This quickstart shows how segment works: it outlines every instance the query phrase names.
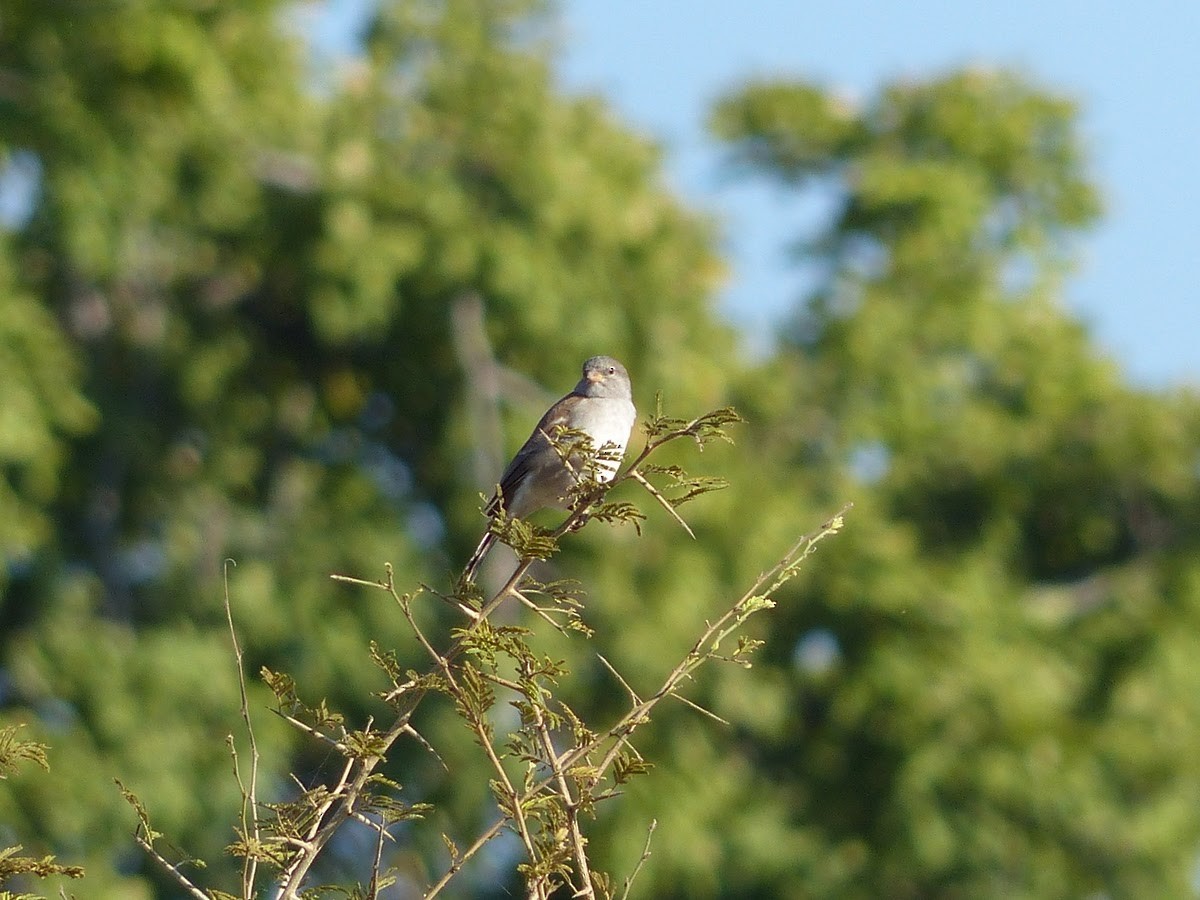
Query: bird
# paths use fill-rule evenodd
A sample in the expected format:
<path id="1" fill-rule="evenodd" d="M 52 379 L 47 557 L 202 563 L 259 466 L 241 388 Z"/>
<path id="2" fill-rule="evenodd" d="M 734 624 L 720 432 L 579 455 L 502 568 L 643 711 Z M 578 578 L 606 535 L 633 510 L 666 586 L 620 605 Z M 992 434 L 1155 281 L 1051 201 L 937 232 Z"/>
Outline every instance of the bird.
<path id="1" fill-rule="evenodd" d="M 586 462 L 577 454 L 570 454 L 566 460 L 553 443 L 565 432 L 578 432 L 587 436 L 595 453 L 593 477 L 604 484 L 612 480 L 621 461 L 636 418 L 630 378 L 625 367 L 611 356 L 592 356 L 583 363 L 581 378 L 572 391 L 552 405 L 508 465 L 500 479 L 498 489 L 485 508 L 485 514 L 494 519 L 501 509 L 509 516 L 523 519 L 539 510 L 552 507 L 569 509 L 571 491 L 578 483 Z M 482 538 L 464 569 L 464 577 L 472 582 L 480 564 L 498 537 L 490 529 Z"/>

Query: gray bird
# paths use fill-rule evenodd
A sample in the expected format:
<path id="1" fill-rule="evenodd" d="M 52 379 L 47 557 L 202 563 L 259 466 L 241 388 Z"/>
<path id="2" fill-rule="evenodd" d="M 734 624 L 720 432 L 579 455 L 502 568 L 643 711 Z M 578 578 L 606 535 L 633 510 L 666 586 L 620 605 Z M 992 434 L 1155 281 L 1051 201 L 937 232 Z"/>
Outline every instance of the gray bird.
<path id="1" fill-rule="evenodd" d="M 623 456 L 636 416 L 628 373 L 620 362 L 610 356 L 595 356 L 583 363 L 581 379 L 571 392 L 551 406 L 504 471 L 499 483 L 499 491 L 489 502 L 485 512 L 494 518 L 501 506 L 510 517 L 525 518 L 538 510 L 550 507 L 569 508 L 570 491 L 578 483 L 582 462 L 576 454 L 564 461 L 550 440 L 557 430 L 568 429 L 586 434 L 600 457 L 595 460 L 595 478 L 605 483 L 613 478 Z M 463 576 L 473 581 L 479 565 L 497 539 L 490 530 L 481 540 L 466 566 Z"/>

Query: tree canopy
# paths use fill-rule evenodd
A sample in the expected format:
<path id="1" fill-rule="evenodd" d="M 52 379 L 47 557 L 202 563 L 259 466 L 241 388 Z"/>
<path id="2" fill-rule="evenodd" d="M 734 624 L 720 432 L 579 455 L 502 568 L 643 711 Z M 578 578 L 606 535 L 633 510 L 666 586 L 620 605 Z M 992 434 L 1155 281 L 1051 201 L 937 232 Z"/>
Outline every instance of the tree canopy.
<path id="1" fill-rule="evenodd" d="M 833 197 L 829 218 L 813 234 L 780 236 L 819 277 L 768 354 L 748 359 L 715 307 L 723 272 L 718 225 L 665 186 L 658 150 L 595 98 L 571 96 L 555 81 L 552 11 L 527 1 L 384 0 L 351 63 L 319 75 L 282 2 L 71 4 L 10 0 L 0 18 L 0 163 L 30 186 L 28 209 L 6 221 L 0 247 L 0 726 L 21 723 L 48 747 L 53 776 L 21 770 L 0 789 L 0 847 L 21 843 L 86 867 L 86 897 L 172 896 L 172 889 L 130 843 L 133 819 L 111 779 L 135 789 L 168 835 L 222 876 L 240 797 L 223 738 L 238 731 L 238 686 L 221 603 L 227 583 L 249 673 L 268 666 L 358 720 L 377 713 L 370 641 L 413 659 L 420 650 L 393 607 L 328 580 L 333 571 L 375 578 L 391 562 L 399 585 L 449 586 L 484 525 L 479 499 L 549 402 L 573 384 L 584 357 L 611 352 L 631 370 L 638 409 L 689 416 L 731 402 L 749 423 L 689 465 L 732 485 L 686 507 L 695 541 L 651 503 L 642 529 L 595 527 L 568 539 L 545 573 L 582 581 L 591 641 L 545 640 L 581 676 L 561 688 L 576 708 L 603 717 L 617 690 L 595 655 L 649 686 L 707 613 L 739 593 L 803 530 L 852 500 L 846 531 L 825 544 L 765 626 L 753 669 L 705 672 L 693 698 L 731 723 L 722 727 L 681 704 L 661 714 L 638 746 L 655 768 L 597 811 L 595 852 L 615 872 L 637 863 L 651 817 L 660 823 L 635 893 L 659 897 L 1188 896 L 1200 833 L 1200 678 L 1199 407 L 1194 392 L 1135 387 L 1060 301 L 1076 251 L 1103 206 L 1088 171 L 1074 103 L 1018 73 L 967 70 L 885 85 L 859 106 L 802 79 L 743 84 L 714 105 L 710 126 L 736 176 Z M 424 884 L 446 855 L 436 831 L 468 839 L 490 800 L 451 711 L 433 706 L 421 722 L 454 776 L 413 751 L 389 760 L 388 774 L 434 808 L 432 837 L 405 831 L 389 863 Z M 323 751 L 264 713 L 259 732 L 265 783 L 276 798 L 330 764 Z M 501 850 L 459 895 L 504 897 L 517 883 Z M 361 848 L 343 846 L 325 879 L 352 877 Z M 269 691 L 251 683 L 251 711 L 269 707 Z"/>

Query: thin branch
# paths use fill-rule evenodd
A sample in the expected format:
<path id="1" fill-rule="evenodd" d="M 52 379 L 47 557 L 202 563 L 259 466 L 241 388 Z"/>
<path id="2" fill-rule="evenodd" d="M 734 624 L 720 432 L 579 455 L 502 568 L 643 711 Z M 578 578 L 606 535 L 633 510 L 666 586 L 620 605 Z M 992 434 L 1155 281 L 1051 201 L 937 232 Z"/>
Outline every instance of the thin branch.
<path id="1" fill-rule="evenodd" d="M 367 894 L 368 900 L 376 900 L 378 893 L 382 856 L 385 837 L 390 838 L 383 823 L 372 826 L 377 828 L 377 836 L 372 874 Z"/>
<path id="2" fill-rule="evenodd" d="M 397 601 L 405 618 L 417 639 L 433 662 L 440 668 L 444 667 L 444 659 L 431 644 L 418 624 L 412 611 L 410 599 L 407 594 L 402 598 L 392 591 L 392 595 Z"/>
<path id="3" fill-rule="evenodd" d="M 385 563 L 385 569 L 387 576 L 385 580 L 368 580 L 336 573 L 332 573 L 329 577 L 333 580 L 359 586 L 376 588 L 391 591 L 393 587 L 393 571 L 390 563 Z M 468 606 L 452 598 L 427 588 L 427 591 L 471 618 L 476 617 L 476 612 Z"/>
<path id="4" fill-rule="evenodd" d="M 658 824 L 656 819 L 652 819 L 648 828 L 646 839 L 642 854 L 630 875 L 626 879 L 623 885 L 623 891 L 621 896 L 621 900 L 628 900 L 628 899 L 633 882 L 641 871 L 644 865 L 651 855 L 650 846 L 652 838 Z"/>
<path id="5" fill-rule="evenodd" d="M 776 590 L 798 571 L 799 566 L 821 539 L 840 530 L 845 512 L 850 508 L 849 504 L 813 533 L 801 537 L 775 566 L 760 575 L 756 581 L 728 611 L 707 626 L 680 663 L 668 675 L 654 694 L 634 706 L 604 733 L 570 751 L 562 761 L 563 768 L 568 769 L 598 750 L 605 741 L 614 741 L 596 770 L 605 773 L 636 729 L 649 720 L 649 714 L 663 698 L 674 693 L 706 657 L 706 647 L 726 633 L 728 622 L 747 616 L 747 609 L 758 601 L 765 601 L 768 594 Z M 549 785 L 553 776 L 547 776 L 528 792 L 530 796 Z M 767 592 L 762 594 L 762 589 L 769 585 Z"/>
<path id="6" fill-rule="evenodd" d="M 424 687 L 404 693 L 405 701 L 390 729 L 380 737 L 378 754 L 351 761 L 338 787 L 318 809 L 309 842 L 282 875 L 280 900 L 294 900 L 311 866 L 340 826 L 352 813 L 366 783 L 400 735 L 408 732 L 411 717 L 429 689 Z M 608 732 L 563 755 L 557 770 L 564 772 L 608 741 L 614 741 L 599 771 L 606 771 L 635 728 L 647 719 L 648 712 L 704 659 L 696 647 L 673 676 L 656 695 L 639 703 Z M 581 494 L 573 511 L 549 536 L 555 541 L 585 522 L 593 504 L 615 485 L 638 474 L 638 466 L 654 449 L 673 439 L 689 436 L 702 442 L 714 424 L 710 417 L 701 417 L 650 439 L 633 463 L 611 482 Z M 451 665 L 470 644 L 471 637 L 511 594 L 521 598 L 517 588 L 535 560 L 523 559 L 498 591 L 478 612 L 453 599 L 455 607 L 470 620 L 463 633 L 443 654 L 438 654 L 426 640 L 426 650 L 444 674 L 451 671 Z M 476 731 L 513 804 L 518 829 L 532 861 L 535 857 L 517 793 L 513 790 L 477 716 Z M 470 857 L 511 820 L 506 814 L 480 837 L 467 854 L 454 860 L 449 871 L 425 895 L 433 898 Z M 398 600 L 389 565 L 387 582 L 372 582 L 335 575 L 336 580 L 388 590 Z M 527 801 L 556 777 L 552 774 L 524 796 Z M 456 681 L 450 690 L 458 690 Z"/>
<path id="7" fill-rule="evenodd" d="M 431 885 L 424 895 L 422 900 L 431 900 L 438 895 L 457 874 L 469 860 L 475 856 L 482 848 L 503 830 L 508 821 L 507 816 L 502 816 L 478 837 L 468 849 L 456 857 L 449 868 L 438 881 Z"/>
<path id="8" fill-rule="evenodd" d="M 551 611 L 565 612 L 555 607 L 544 608 L 538 605 L 523 593 L 514 589 L 512 593 L 522 604 L 545 621 L 552 627 L 565 636 L 569 634 L 569 629 L 565 626 L 553 618 L 550 614 Z"/>
<path id="9" fill-rule="evenodd" d="M 346 755 L 351 755 L 351 749 L 341 741 L 332 737 L 300 720 L 288 714 L 276 711 L 278 716 L 299 730 L 313 737 Z"/>
<path id="10" fill-rule="evenodd" d="M 361 579 L 353 576 L 344 575 L 336 573 L 331 573 L 329 577 L 333 580 L 341 582 L 360 586 L 387 589 L 389 584 L 385 581 Z"/>
<path id="11" fill-rule="evenodd" d="M 677 693 L 673 693 L 669 695 L 674 699 L 690 707 L 705 716 L 727 727 L 731 727 L 731 723 L 715 713 L 692 701 L 683 695 Z"/>
<path id="12" fill-rule="evenodd" d="M 601 654 L 597 653 L 596 655 L 613 676 L 617 679 L 630 695 L 635 704 L 640 704 L 642 700 L 626 680 L 606 658 Z"/>
<path id="13" fill-rule="evenodd" d="M 168 874 L 192 897 L 198 900 L 210 900 L 209 896 L 186 877 L 177 866 L 171 863 L 162 856 L 142 834 L 138 833 L 134 835 L 135 842 Z"/>
<path id="14" fill-rule="evenodd" d="M 558 754 L 553 745 L 552 737 L 542 714 L 542 707 L 537 703 L 532 703 L 531 707 L 534 715 L 536 731 L 541 742 L 546 761 L 550 766 L 557 786 L 558 794 L 562 800 L 567 818 L 567 827 L 571 842 L 580 886 L 573 896 L 595 899 L 595 893 L 586 851 L 586 840 L 583 836 L 578 817 L 579 808 L 577 800 L 573 796 Z"/>
<path id="15" fill-rule="evenodd" d="M 672 518 L 695 540 L 696 536 L 690 527 L 667 498 L 637 469 L 631 469 L 629 475 L 646 489 Z"/>
<path id="16" fill-rule="evenodd" d="M 377 822 L 366 815 L 356 811 L 351 813 L 351 818 L 359 822 L 372 830 L 375 830 L 381 834 L 381 840 L 385 839 L 394 842 L 395 838 L 386 831 L 386 826 L 381 822 Z"/>
<path id="17" fill-rule="evenodd" d="M 708 626 L 682 660 L 665 679 L 654 695 L 638 704 L 609 729 L 608 736 L 617 739 L 600 764 L 600 771 L 606 771 L 621 748 L 639 725 L 648 720 L 650 712 L 662 698 L 674 692 L 678 687 L 704 659 L 706 647 L 726 633 L 727 625 L 732 621 L 745 618 L 749 609 L 758 601 L 764 601 L 798 571 L 799 565 L 812 551 L 821 539 L 841 529 L 845 512 L 849 509 L 847 505 L 812 534 L 801 537 L 774 567 L 761 575 L 732 607 Z M 575 751 L 569 765 L 595 750 L 598 746 L 585 746 Z"/>
<path id="18" fill-rule="evenodd" d="M 502 787 L 512 810 L 511 816 L 530 860 L 536 859 L 537 853 L 527 819 L 522 811 L 520 794 L 513 786 L 509 777 L 492 745 L 487 724 L 476 712 L 471 703 L 465 699 L 465 693 L 458 683 L 449 664 L 445 659 L 441 659 L 442 673 L 456 698 L 461 700 L 461 707 L 476 734 L 479 745 L 483 750 L 497 777 L 496 783 Z"/>
<path id="19" fill-rule="evenodd" d="M 261 841 L 260 826 L 258 815 L 257 783 L 260 755 L 250 715 L 244 667 L 244 656 L 237 635 L 232 614 L 228 579 L 230 566 L 236 566 L 236 560 L 226 558 L 223 573 L 224 605 L 230 637 L 234 652 L 240 695 L 240 709 L 251 751 L 251 762 L 249 788 L 244 785 L 240 773 L 235 742 L 230 735 L 230 747 L 233 758 L 235 776 L 242 796 L 241 822 L 243 835 L 251 835 L 256 846 Z M 248 853 L 243 860 L 243 897 L 253 897 L 258 862 L 254 853 Z"/>
<path id="20" fill-rule="evenodd" d="M 564 796 L 559 777 L 587 759 L 607 742 L 612 742 L 600 763 L 590 767 L 598 777 L 609 771 L 619 753 L 626 747 L 640 757 L 630 741 L 634 731 L 649 720 L 650 713 L 666 696 L 674 696 L 707 715 L 714 715 L 676 693 L 679 687 L 705 659 L 713 658 L 720 643 L 731 631 L 730 623 L 743 621 L 755 610 L 764 608 L 770 603 L 769 596 L 799 571 L 800 564 L 810 555 L 819 541 L 841 529 L 849 504 L 813 533 L 801 537 L 775 566 L 760 575 L 753 585 L 720 617 L 706 624 L 705 630 L 680 662 L 664 680 L 656 692 L 647 699 L 638 701 L 606 731 L 560 755 L 551 750 L 547 754 L 552 771 L 525 790 L 525 801 L 551 789 L 559 796 Z M 502 814 L 476 841 L 472 848 L 477 849 L 504 827 L 510 817 Z M 466 860 L 461 857 L 425 897 L 430 898 L 441 891 Z M 602 656 L 602 660 L 635 699 L 637 694 Z M 649 834 L 646 849 L 634 873 L 635 876 L 649 854 Z M 592 798 L 597 802 L 616 795 L 611 791 Z M 625 898 L 632 882 L 632 874 L 625 884 Z M 568 814 L 571 810 L 570 795 L 566 793 Z"/>
<path id="21" fill-rule="evenodd" d="M 413 738 L 439 762 L 445 771 L 449 772 L 450 770 L 448 766 L 440 755 L 430 743 L 414 728 L 410 725 L 406 725 L 402 731 L 408 734 Z"/>

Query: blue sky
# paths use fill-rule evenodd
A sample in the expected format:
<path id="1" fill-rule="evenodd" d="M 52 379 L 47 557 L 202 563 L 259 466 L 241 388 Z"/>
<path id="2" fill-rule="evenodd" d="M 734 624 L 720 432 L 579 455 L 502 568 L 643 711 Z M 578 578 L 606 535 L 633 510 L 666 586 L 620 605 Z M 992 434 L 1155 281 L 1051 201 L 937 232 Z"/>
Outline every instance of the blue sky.
<path id="1" fill-rule="evenodd" d="M 1083 243 L 1080 269 L 1067 288 L 1069 308 L 1090 324 L 1097 341 L 1141 385 L 1200 384 L 1200 227 L 1200 0 L 1144 0 L 1140 4 L 1049 0 L 1013 0 L 980 5 L 954 0 L 800 2 L 775 0 L 562 0 L 560 77 L 567 90 L 604 95 L 626 122 L 662 144 L 668 181 L 693 205 L 716 214 L 724 227 L 731 274 L 721 307 L 759 341 L 794 302 L 803 281 L 787 264 L 783 247 L 811 210 L 765 187 L 730 183 L 721 177 L 719 149 L 705 137 L 703 125 L 711 100 L 753 76 L 790 74 L 818 80 L 853 97 L 868 97 L 883 81 L 900 76 L 922 78 L 960 65 L 1018 66 L 1040 84 L 1078 99 L 1093 174 L 1107 200 L 1104 221 Z M 320 27 L 334 33 L 370 5 L 370 0 L 332 0 Z"/>

